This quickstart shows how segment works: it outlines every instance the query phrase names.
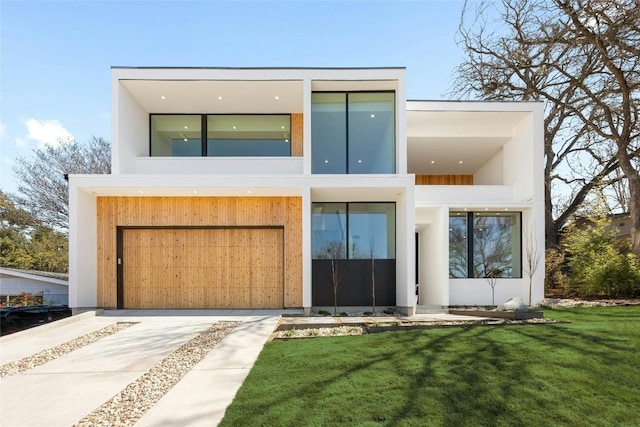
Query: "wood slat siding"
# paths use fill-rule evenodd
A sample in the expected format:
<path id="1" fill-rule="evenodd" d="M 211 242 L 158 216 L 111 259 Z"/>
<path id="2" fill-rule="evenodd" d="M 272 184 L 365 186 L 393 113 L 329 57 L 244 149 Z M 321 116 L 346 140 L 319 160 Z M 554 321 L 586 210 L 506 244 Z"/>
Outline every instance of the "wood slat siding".
<path id="1" fill-rule="evenodd" d="M 291 152 L 292 157 L 303 157 L 303 114 L 291 114 L 291 139 L 292 143 Z"/>
<path id="2" fill-rule="evenodd" d="M 249 229 L 123 229 L 124 284 L 124 308 L 281 308 L 283 304 L 283 229 Z"/>
<path id="3" fill-rule="evenodd" d="M 415 175 L 415 184 L 418 185 L 473 185 L 473 175 Z"/>
<path id="4" fill-rule="evenodd" d="M 218 198 L 196 197 L 97 197 L 98 280 L 97 289 L 97 306 L 104 308 L 117 308 L 116 230 L 117 226 L 149 226 L 156 227 L 195 226 L 284 226 L 284 307 L 302 307 L 302 230 L 301 197 L 222 197 Z"/>

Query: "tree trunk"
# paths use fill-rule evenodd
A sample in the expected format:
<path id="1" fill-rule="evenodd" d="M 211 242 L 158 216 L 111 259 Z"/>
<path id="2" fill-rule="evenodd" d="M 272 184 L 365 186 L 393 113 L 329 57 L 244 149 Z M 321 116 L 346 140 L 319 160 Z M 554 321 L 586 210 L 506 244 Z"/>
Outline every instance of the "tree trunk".
<path id="1" fill-rule="evenodd" d="M 640 261 L 640 173 L 634 169 L 628 157 L 627 153 L 623 153 L 619 157 L 620 165 L 628 181 L 630 198 L 629 203 L 629 211 L 631 223 L 631 237 L 632 251 Z"/>

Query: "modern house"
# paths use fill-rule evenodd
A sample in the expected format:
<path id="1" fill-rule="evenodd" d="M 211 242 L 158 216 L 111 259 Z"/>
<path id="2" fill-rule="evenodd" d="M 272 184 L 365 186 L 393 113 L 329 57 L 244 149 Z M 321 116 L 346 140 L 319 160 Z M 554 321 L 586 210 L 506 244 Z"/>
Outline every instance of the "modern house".
<path id="1" fill-rule="evenodd" d="M 240 68 L 138 68 L 116 67 L 112 69 L 112 175 L 70 175 L 70 305 L 75 308 L 304 308 L 306 312 L 333 304 L 335 287 L 338 306 L 371 307 L 375 288 L 376 307 L 392 306 L 410 315 L 423 306 L 448 306 L 492 303 L 486 276 L 497 278 L 495 304 L 516 296 L 528 301 L 529 281 L 525 260 L 530 241 L 542 252 L 544 244 L 543 181 L 543 108 L 541 103 L 406 101 L 405 68 Z M 533 275 L 532 302 L 543 299 L 543 265 Z"/>

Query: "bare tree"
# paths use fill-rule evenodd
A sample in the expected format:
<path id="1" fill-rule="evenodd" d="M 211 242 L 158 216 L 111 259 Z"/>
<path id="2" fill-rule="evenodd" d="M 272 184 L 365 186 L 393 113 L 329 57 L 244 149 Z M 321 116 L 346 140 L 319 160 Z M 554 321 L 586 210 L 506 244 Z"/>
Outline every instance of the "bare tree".
<path id="1" fill-rule="evenodd" d="M 543 258 L 536 238 L 535 227 L 533 227 L 529 230 L 527 242 L 525 246 L 525 267 L 529 282 L 528 297 L 528 305 L 531 306 L 532 302 L 532 295 L 533 277 L 538 269 Z"/>
<path id="2" fill-rule="evenodd" d="M 372 303 L 372 311 L 375 315 L 376 309 L 376 303 L 375 280 L 375 259 L 376 257 L 373 242 L 370 246 L 371 273 L 371 281 Z"/>
<path id="3" fill-rule="evenodd" d="M 330 278 L 332 286 L 334 301 L 334 315 L 337 315 L 338 298 L 339 292 L 343 284 L 343 268 L 342 261 L 345 250 L 344 249 L 344 245 L 339 241 L 332 241 L 327 244 L 327 256 L 330 260 Z"/>
<path id="4" fill-rule="evenodd" d="M 35 149 L 33 158 L 18 157 L 14 168 L 14 172 L 19 181 L 18 193 L 15 197 L 16 203 L 22 208 L 30 212 L 44 224 L 66 234 L 68 230 L 68 187 L 67 178 L 69 174 L 109 174 L 111 154 L 110 149 L 110 143 L 102 138 L 92 137 L 87 144 L 82 144 L 72 140 L 62 141 L 57 145 L 47 145 L 42 148 Z"/>
<path id="5" fill-rule="evenodd" d="M 495 289 L 498 283 L 499 276 L 497 273 L 493 272 L 488 274 L 485 278 L 491 289 L 492 293 L 492 301 L 491 305 L 495 307 Z"/>
<path id="6" fill-rule="evenodd" d="M 634 252 L 640 256 L 640 176 L 634 162 L 640 151 L 638 120 L 640 84 L 640 0 L 599 1 L 595 0 L 502 0 L 497 8 L 494 2 L 478 2 L 475 12 L 465 3 L 459 31 L 460 41 L 466 51 L 466 59 L 458 68 L 454 94 L 490 99 L 545 101 L 545 169 L 546 247 L 557 246 L 559 232 L 596 187 L 621 181 L 611 174 L 620 168 L 629 187 L 630 201 L 629 210 L 633 219 Z"/>

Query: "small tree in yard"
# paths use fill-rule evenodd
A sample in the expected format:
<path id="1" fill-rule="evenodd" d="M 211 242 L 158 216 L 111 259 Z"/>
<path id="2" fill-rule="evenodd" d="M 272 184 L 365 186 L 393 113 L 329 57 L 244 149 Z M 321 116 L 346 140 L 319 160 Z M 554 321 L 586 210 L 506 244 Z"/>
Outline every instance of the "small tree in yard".
<path id="1" fill-rule="evenodd" d="M 331 281 L 334 299 L 334 315 L 337 315 L 338 298 L 338 294 L 343 284 L 342 257 L 344 250 L 343 246 L 341 242 L 336 241 L 327 245 L 327 255 L 330 260 L 330 279 Z"/>
<path id="2" fill-rule="evenodd" d="M 495 306 L 495 287 L 497 286 L 499 277 L 500 277 L 500 273 L 496 270 L 491 271 L 487 272 L 485 278 L 491 289 L 492 293 L 492 306 Z"/>
<path id="3" fill-rule="evenodd" d="M 542 258 L 542 254 L 539 250 L 534 228 L 532 228 L 529 234 L 529 238 L 525 248 L 525 255 L 526 271 L 529 281 L 528 304 L 531 307 L 532 299 L 532 293 L 533 277 L 540 265 Z"/>
<path id="4" fill-rule="evenodd" d="M 372 312 L 375 313 L 376 311 L 376 304 L 375 281 L 375 253 L 373 249 L 373 244 L 370 249 L 371 269 L 371 281 L 372 303 Z"/>

